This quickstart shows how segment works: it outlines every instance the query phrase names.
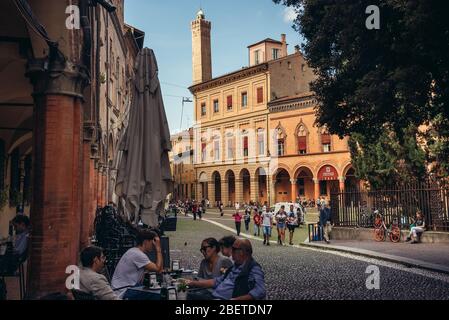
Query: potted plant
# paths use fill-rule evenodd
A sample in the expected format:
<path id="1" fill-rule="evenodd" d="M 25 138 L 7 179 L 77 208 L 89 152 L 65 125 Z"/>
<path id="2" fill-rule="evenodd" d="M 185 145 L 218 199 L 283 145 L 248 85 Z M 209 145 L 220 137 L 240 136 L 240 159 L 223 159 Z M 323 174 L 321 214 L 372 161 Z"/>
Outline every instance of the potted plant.
<path id="1" fill-rule="evenodd" d="M 187 300 L 187 291 L 188 287 L 185 281 L 181 280 L 180 281 L 177 286 L 177 299 L 180 300 Z"/>

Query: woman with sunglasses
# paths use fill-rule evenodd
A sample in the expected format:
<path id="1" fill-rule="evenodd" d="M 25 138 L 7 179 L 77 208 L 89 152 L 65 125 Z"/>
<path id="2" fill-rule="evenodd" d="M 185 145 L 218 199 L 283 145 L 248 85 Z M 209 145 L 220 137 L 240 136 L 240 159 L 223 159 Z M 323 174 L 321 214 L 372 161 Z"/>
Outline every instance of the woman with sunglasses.
<path id="1" fill-rule="evenodd" d="M 214 238 L 208 238 L 202 241 L 200 250 L 204 257 L 201 263 L 199 268 L 198 277 L 204 279 L 213 279 L 222 275 L 228 268 L 232 267 L 233 263 L 230 259 L 219 254 L 220 250 L 220 245 L 218 241 Z"/>

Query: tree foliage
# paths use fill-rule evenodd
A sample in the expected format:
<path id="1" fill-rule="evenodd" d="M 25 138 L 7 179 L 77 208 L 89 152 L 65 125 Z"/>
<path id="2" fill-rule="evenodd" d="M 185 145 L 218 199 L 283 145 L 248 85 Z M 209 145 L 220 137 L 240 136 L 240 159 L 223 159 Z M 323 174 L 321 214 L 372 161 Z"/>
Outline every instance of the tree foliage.
<path id="1" fill-rule="evenodd" d="M 293 27 L 305 38 L 302 48 L 309 65 L 316 71 L 317 79 L 310 85 L 320 103 L 317 109 L 317 125 L 326 126 L 332 134 L 354 136 L 357 141 L 362 140 L 366 152 L 382 151 L 378 149 L 380 142 L 377 138 L 394 135 L 395 141 L 382 141 L 384 152 L 406 157 L 392 164 L 397 170 L 405 168 L 416 168 L 416 163 L 407 162 L 425 160 L 421 156 L 407 157 L 404 148 L 412 153 L 417 152 L 416 137 L 421 134 L 424 142 L 427 162 L 438 161 L 435 171 L 446 176 L 449 172 L 449 12 L 449 2 L 434 0 L 385 0 L 381 1 L 365 0 L 272 0 L 296 8 L 298 15 Z M 374 4 L 380 8 L 380 30 L 368 30 L 365 23 L 368 16 L 365 9 Z M 382 160 L 375 171 L 384 172 Z M 375 168 L 376 164 L 367 162 L 366 166 Z M 415 141 L 413 148 L 406 146 Z M 392 159 L 386 158 L 387 163 Z"/>

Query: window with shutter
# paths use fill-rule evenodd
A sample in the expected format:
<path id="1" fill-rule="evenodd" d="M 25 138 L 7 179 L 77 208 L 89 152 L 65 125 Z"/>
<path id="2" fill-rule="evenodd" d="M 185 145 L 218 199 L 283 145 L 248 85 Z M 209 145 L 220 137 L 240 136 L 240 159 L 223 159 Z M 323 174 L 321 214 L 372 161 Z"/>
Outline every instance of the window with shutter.
<path id="1" fill-rule="evenodd" d="M 203 103 L 201 105 L 201 116 L 205 116 L 206 114 L 206 105 L 207 104 Z"/>
<path id="2" fill-rule="evenodd" d="M 331 142 L 331 136 L 328 134 L 322 134 L 321 137 L 322 144 L 330 144 Z"/>
<path id="3" fill-rule="evenodd" d="M 248 137 L 244 137 L 243 140 L 243 154 L 246 158 L 248 155 Z"/>
<path id="4" fill-rule="evenodd" d="M 206 143 L 202 143 L 201 149 L 202 151 L 201 156 L 201 160 L 204 161 L 206 160 Z"/>
<path id="5" fill-rule="evenodd" d="M 248 97 L 247 92 L 243 92 L 241 95 L 241 107 L 243 108 L 247 107 L 248 103 Z"/>
<path id="6" fill-rule="evenodd" d="M 307 137 L 305 136 L 302 136 L 298 137 L 298 150 L 299 154 L 306 154 L 307 152 Z"/>
<path id="7" fill-rule="evenodd" d="M 264 155 L 264 133 L 262 129 L 261 128 L 258 132 L 257 140 L 258 142 L 258 155 Z"/>
<path id="8" fill-rule="evenodd" d="M 264 88 L 260 87 L 258 88 L 257 89 L 257 103 L 259 104 L 263 103 L 263 89 Z"/>
<path id="9" fill-rule="evenodd" d="M 233 106 L 232 105 L 232 95 L 228 96 L 227 97 L 227 109 L 228 111 L 232 110 Z"/>
<path id="10" fill-rule="evenodd" d="M 284 156 L 284 149 L 285 145 L 284 143 L 284 139 L 279 139 L 278 142 L 278 156 Z"/>

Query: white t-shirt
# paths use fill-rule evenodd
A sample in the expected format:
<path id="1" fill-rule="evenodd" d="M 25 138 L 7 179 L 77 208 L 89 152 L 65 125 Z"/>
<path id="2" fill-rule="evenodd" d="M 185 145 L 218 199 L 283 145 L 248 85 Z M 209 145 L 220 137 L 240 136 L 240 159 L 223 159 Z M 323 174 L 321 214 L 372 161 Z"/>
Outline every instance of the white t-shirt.
<path id="1" fill-rule="evenodd" d="M 262 215 L 262 221 L 263 219 L 262 224 L 264 226 L 269 226 L 267 227 L 271 226 L 272 219 L 273 215 L 271 212 L 263 212 Z"/>
<path id="2" fill-rule="evenodd" d="M 137 248 L 131 248 L 123 255 L 116 267 L 111 283 L 113 289 L 119 288 L 127 286 L 134 286 L 138 284 L 143 282 L 143 278 L 145 270 L 144 267 L 151 262 L 147 255 Z M 116 292 L 121 296 L 125 293 L 127 289 L 125 288 Z"/>

